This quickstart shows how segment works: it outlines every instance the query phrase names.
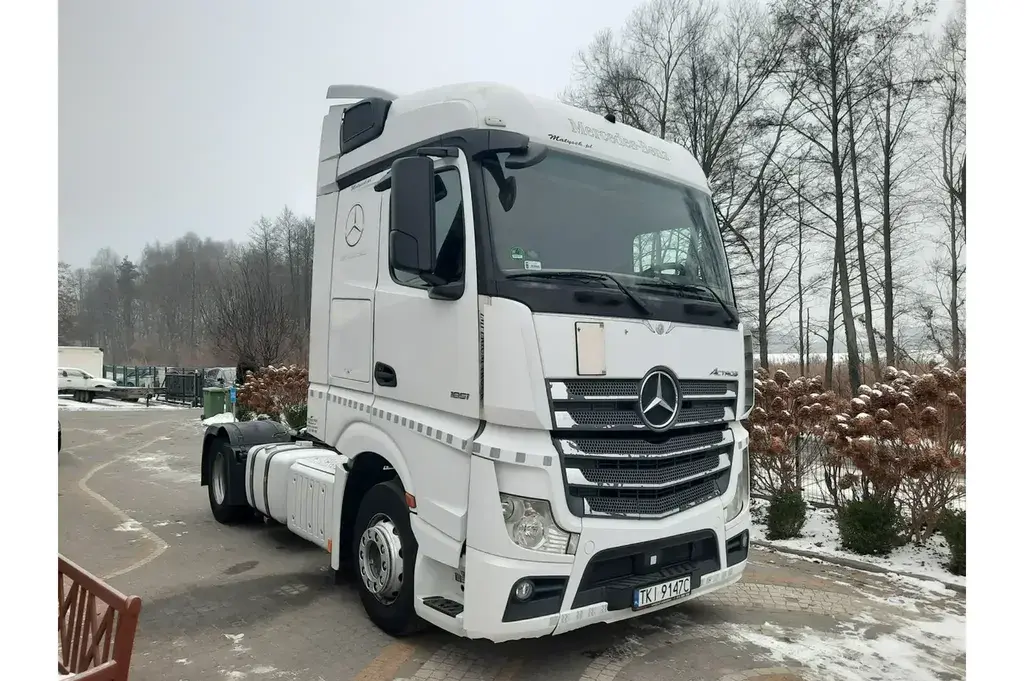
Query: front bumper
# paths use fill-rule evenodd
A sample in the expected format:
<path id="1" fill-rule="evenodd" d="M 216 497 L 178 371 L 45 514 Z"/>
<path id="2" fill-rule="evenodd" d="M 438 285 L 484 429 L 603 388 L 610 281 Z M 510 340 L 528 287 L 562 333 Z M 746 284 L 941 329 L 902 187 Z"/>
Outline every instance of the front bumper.
<path id="1" fill-rule="evenodd" d="M 745 568 L 749 543 L 750 516 L 748 508 L 726 526 L 719 500 L 678 516 L 641 527 L 608 521 L 607 525 L 583 529 L 575 559 L 570 563 L 534 562 L 505 558 L 468 548 L 466 554 L 465 608 L 460 618 L 462 631 L 454 632 L 471 638 L 484 638 L 497 642 L 559 634 L 600 622 L 610 623 L 661 610 L 713 592 L 739 581 Z M 690 575 L 691 592 L 682 598 L 640 610 L 633 610 L 633 589 Z M 533 609 L 514 602 L 510 594 L 515 583 L 528 577 L 538 585 Z"/>

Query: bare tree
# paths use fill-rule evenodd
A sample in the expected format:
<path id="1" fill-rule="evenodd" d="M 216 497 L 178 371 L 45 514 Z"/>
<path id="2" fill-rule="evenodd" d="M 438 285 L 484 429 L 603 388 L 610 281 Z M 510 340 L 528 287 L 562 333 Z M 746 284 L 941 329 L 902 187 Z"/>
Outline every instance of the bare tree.
<path id="1" fill-rule="evenodd" d="M 926 159 L 920 148 L 912 148 L 912 124 L 923 109 L 923 96 L 929 83 L 925 61 L 918 56 L 923 52 L 921 39 L 914 37 L 893 44 L 881 57 L 878 68 L 879 92 L 870 102 L 871 116 L 878 147 L 878 159 L 874 172 L 874 186 L 879 199 L 879 226 L 883 271 L 880 284 L 883 301 L 883 331 L 881 336 L 884 346 L 886 365 L 895 365 L 898 361 L 896 319 L 896 292 L 898 283 L 893 272 L 898 252 L 898 230 L 902 225 L 909 202 L 906 187 Z"/>
<path id="2" fill-rule="evenodd" d="M 964 289 L 966 270 L 963 254 L 966 246 L 966 32 L 965 7 L 961 2 L 943 28 L 933 59 L 939 107 L 940 136 L 939 141 L 941 164 L 939 183 L 942 190 L 946 236 L 941 242 L 942 256 L 932 265 L 937 276 L 935 297 L 941 315 L 930 302 L 922 305 L 923 317 L 929 337 L 939 352 L 955 367 L 963 366 L 966 346 L 965 313 L 966 301 Z"/>
<path id="3" fill-rule="evenodd" d="M 563 95 L 563 100 L 600 114 L 613 113 L 625 124 L 687 146 L 695 155 L 715 191 L 715 206 L 727 248 L 738 248 L 751 264 L 754 256 L 746 240 L 736 225 L 755 194 L 754 185 L 771 158 L 757 139 L 767 135 L 770 152 L 778 146 L 781 135 L 777 122 L 781 114 L 765 115 L 763 104 L 785 52 L 787 35 L 765 9 L 752 0 L 732 0 L 721 7 L 709 0 L 651 0 L 635 10 L 619 35 L 605 29 L 576 57 L 574 83 Z M 763 161 L 751 180 L 746 164 L 751 156 Z"/>
<path id="4" fill-rule="evenodd" d="M 792 277 L 799 263 L 797 247 L 793 240 L 797 235 L 796 226 L 787 217 L 779 201 L 783 180 L 778 170 L 756 181 L 756 260 L 758 307 L 758 322 L 757 327 L 761 366 L 768 367 L 769 332 L 773 325 L 788 314 L 801 295 L 800 288 L 792 286 Z"/>
<path id="5" fill-rule="evenodd" d="M 850 153 L 847 112 L 872 94 L 872 77 L 880 59 L 890 45 L 927 14 L 930 8 L 917 6 L 908 9 L 902 4 L 894 4 L 882 13 L 875 0 L 784 0 L 780 19 L 797 33 L 790 68 L 802 77 L 804 86 L 795 93 L 800 107 L 799 115 L 791 126 L 794 132 L 804 138 L 830 168 L 832 189 L 830 217 L 834 225 L 834 251 L 840 307 L 845 336 L 850 384 L 856 386 L 861 384 L 861 370 L 851 277 L 849 272 L 847 234 L 847 183 Z"/>
<path id="6" fill-rule="evenodd" d="M 213 341 L 217 348 L 242 361 L 257 362 L 261 367 L 283 360 L 294 338 L 293 317 L 286 291 L 274 283 L 258 265 L 266 255 L 254 248 L 240 258 L 229 261 L 222 270 L 222 276 L 213 298 L 213 305 L 206 320 L 213 334 Z"/>

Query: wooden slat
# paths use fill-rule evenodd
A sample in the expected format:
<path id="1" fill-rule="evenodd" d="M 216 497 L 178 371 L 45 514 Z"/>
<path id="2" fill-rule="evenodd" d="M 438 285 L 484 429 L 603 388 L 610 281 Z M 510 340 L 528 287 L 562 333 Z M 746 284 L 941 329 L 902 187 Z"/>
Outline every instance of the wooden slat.
<path id="1" fill-rule="evenodd" d="M 128 673 L 142 600 L 135 596 L 125 596 L 62 556 L 58 555 L 58 627 L 60 648 L 58 666 L 62 673 L 74 673 L 73 681 L 127 681 Z"/>

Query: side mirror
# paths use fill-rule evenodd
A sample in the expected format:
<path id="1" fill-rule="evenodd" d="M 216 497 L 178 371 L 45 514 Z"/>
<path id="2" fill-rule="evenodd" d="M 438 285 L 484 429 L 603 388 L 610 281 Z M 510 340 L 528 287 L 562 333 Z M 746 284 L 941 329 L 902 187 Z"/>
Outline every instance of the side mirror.
<path id="1" fill-rule="evenodd" d="M 390 177 L 391 186 L 389 244 L 391 265 L 395 270 L 422 276 L 432 273 L 436 265 L 435 240 L 436 227 L 435 206 L 435 187 L 433 161 L 426 157 L 416 156 L 396 160 L 392 165 Z"/>

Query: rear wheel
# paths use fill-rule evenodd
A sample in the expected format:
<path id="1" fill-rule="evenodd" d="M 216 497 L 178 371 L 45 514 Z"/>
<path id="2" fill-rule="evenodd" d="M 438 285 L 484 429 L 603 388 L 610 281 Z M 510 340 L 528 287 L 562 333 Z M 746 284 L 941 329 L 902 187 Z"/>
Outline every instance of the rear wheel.
<path id="1" fill-rule="evenodd" d="M 230 446 L 226 440 L 219 440 L 214 444 L 213 455 L 210 465 L 208 489 L 212 514 L 217 521 L 223 524 L 233 524 L 246 520 L 250 515 L 250 509 L 246 506 L 229 505 L 228 496 L 232 452 Z"/>
<path id="2" fill-rule="evenodd" d="M 412 531 L 404 491 L 396 479 L 375 485 L 364 496 L 357 516 L 353 550 L 353 554 L 361 601 L 371 621 L 384 632 L 394 636 L 408 635 L 421 630 L 426 624 L 415 614 L 413 592 L 413 573 L 418 547 Z"/>

